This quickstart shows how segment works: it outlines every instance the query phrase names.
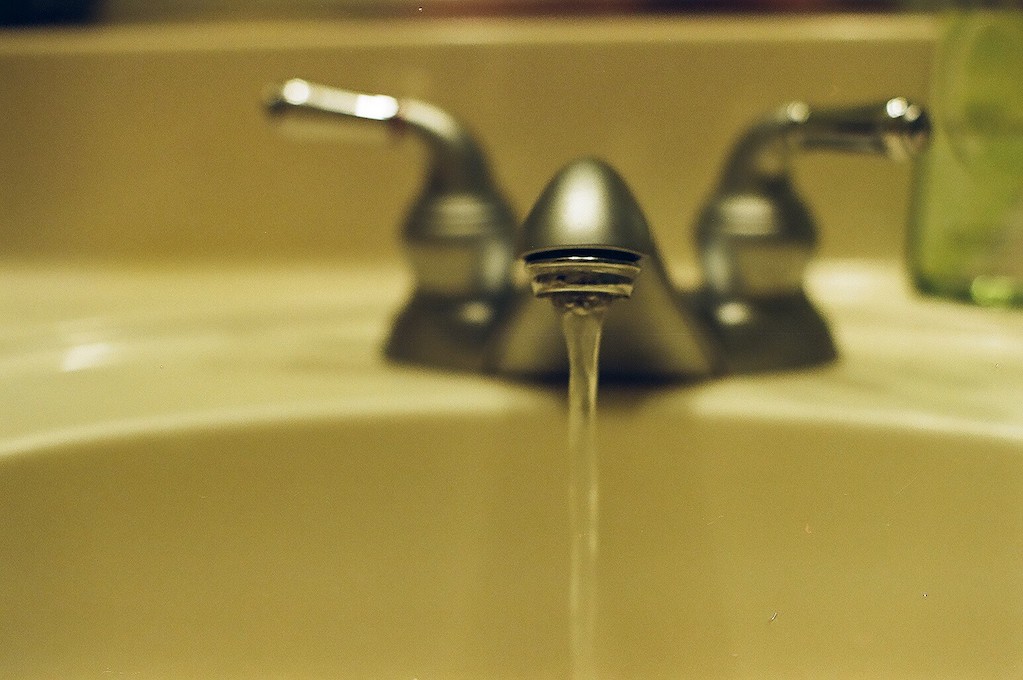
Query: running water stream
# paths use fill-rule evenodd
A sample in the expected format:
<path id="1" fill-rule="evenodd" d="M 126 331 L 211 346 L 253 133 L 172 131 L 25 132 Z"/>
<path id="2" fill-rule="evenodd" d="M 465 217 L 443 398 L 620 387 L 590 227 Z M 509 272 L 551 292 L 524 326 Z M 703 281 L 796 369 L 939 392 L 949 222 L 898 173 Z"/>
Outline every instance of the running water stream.
<path id="1" fill-rule="evenodd" d="M 572 670 L 572 680 L 597 680 L 595 643 L 597 615 L 599 500 L 599 460 L 596 436 L 596 418 L 599 346 L 605 311 L 611 299 L 608 295 L 568 295 L 554 303 L 562 312 L 562 324 L 569 355 L 568 451 L 570 459 L 570 509 L 571 537 L 570 611 Z"/>

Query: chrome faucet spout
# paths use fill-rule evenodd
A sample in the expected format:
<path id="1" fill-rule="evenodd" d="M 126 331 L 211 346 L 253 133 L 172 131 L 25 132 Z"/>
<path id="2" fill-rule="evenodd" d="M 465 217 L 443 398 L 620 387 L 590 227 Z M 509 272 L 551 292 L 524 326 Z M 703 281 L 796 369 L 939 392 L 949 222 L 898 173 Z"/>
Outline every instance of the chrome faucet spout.
<path id="1" fill-rule="evenodd" d="M 528 215 L 521 230 L 518 249 L 535 296 L 550 298 L 559 307 L 629 299 L 608 309 L 603 333 L 601 371 L 603 377 L 632 380 L 696 379 L 718 372 L 719 362 L 694 313 L 674 289 L 661 262 L 645 218 L 626 183 L 610 165 L 598 159 L 586 158 L 571 162 L 551 180 Z M 514 306 L 498 334 L 490 367 L 501 373 L 533 377 L 563 377 L 567 371 L 567 358 L 557 316 L 528 299 Z"/>

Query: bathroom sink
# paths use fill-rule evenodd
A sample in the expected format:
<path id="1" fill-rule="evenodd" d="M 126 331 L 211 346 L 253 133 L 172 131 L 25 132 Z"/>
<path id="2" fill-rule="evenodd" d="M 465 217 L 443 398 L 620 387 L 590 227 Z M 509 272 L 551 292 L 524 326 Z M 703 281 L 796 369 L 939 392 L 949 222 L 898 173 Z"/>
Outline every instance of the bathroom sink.
<path id="1" fill-rule="evenodd" d="M 568 558 L 567 473 L 558 417 L 473 412 L 460 414 L 364 416 L 292 420 L 107 438 L 7 456 L 0 466 L 3 630 L 5 677 L 205 677 L 568 678 Z M 1020 671 L 1023 470 L 1019 442 L 864 427 L 711 418 L 644 408 L 628 397 L 604 414 L 599 655 L 605 678 L 1011 677 Z"/>
<path id="2" fill-rule="evenodd" d="M 590 153 L 614 163 L 638 194 L 675 281 L 694 287 L 693 221 L 731 143 L 760 114 L 791 98 L 838 106 L 898 95 L 925 101 L 939 23 L 927 15 L 831 16 L 485 20 L 134 25 L 3 33 L 0 64 L 13 86 L 1 112 L 17 134 L 2 137 L 0 358 L 0 678 L 280 678 L 536 680 L 570 678 L 570 545 L 564 387 L 388 363 L 381 348 L 415 281 L 395 233 L 423 179 L 426 158 L 417 144 L 379 145 L 354 133 L 337 145 L 299 144 L 268 124 L 259 96 L 271 79 L 301 74 L 358 89 L 434 101 L 476 130 L 515 209 L 533 204 L 544 178 L 571 158 Z M 601 479 L 596 656 L 601 680 L 709 679 L 756 680 L 1018 679 L 1023 668 L 1023 316 L 914 297 L 898 264 L 912 179 L 910 167 L 826 155 L 798 160 L 797 187 L 818 217 L 821 238 L 806 290 L 833 332 L 839 360 L 810 369 L 646 386 L 602 385 L 599 412 Z"/>
<path id="3" fill-rule="evenodd" d="M 7 301 L 1 360 L 6 382 L 0 435 L 0 677 L 566 678 L 569 673 L 569 542 L 563 388 L 388 365 L 377 350 L 405 285 L 396 273 L 311 270 L 268 272 L 7 272 L 8 283 L 23 295 Z M 894 267 L 832 262 L 816 269 L 810 289 L 832 320 L 843 358 L 819 369 L 653 387 L 604 386 L 599 419 L 602 476 L 597 657 L 603 678 L 1014 678 L 1023 672 L 1023 409 L 1015 396 L 1022 377 L 1020 319 L 908 297 Z"/>

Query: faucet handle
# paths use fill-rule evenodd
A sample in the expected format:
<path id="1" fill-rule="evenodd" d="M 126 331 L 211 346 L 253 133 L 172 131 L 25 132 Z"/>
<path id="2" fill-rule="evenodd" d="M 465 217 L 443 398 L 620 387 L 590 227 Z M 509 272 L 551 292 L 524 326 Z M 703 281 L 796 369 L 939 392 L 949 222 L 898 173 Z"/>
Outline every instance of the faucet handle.
<path id="1" fill-rule="evenodd" d="M 922 107 L 902 97 L 895 97 L 878 104 L 830 109 L 812 109 L 804 102 L 791 102 L 782 108 L 782 114 L 792 122 L 788 134 L 795 139 L 799 148 L 806 150 L 838 151 L 877 154 L 896 161 L 904 161 L 915 157 L 926 147 L 929 135 L 929 119 Z"/>
<path id="2" fill-rule="evenodd" d="M 432 153 L 428 182 L 436 192 L 473 191 L 489 191 L 493 189 L 488 164 L 482 149 L 465 126 L 447 112 L 427 102 L 409 98 L 401 99 L 386 95 L 363 93 L 314 83 L 294 77 L 271 89 L 266 102 L 268 112 L 281 122 L 288 120 L 308 125 L 322 123 L 324 119 L 337 118 L 385 124 L 396 132 L 409 130 L 426 143 Z"/>
<path id="3" fill-rule="evenodd" d="M 726 164 L 721 183 L 722 189 L 742 190 L 763 181 L 788 174 L 792 157 L 799 151 L 826 151 L 877 155 L 898 161 L 908 160 L 918 155 L 927 145 L 930 129 L 929 118 L 922 107 L 902 97 L 894 97 L 883 102 L 839 108 L 816 108 L 800 100 L 786 103 L 756 123 L 738 139 Z"/>
<path id="4" fill-rule="evenodd" d="M 802 102 L 788 103 L 756 123 L 738 139 L 724 168 L 719 185 L 702 210 L 695 234 L 704 274 L 702 306 L 730 351 L 732 362 L 737 371 L 803 365 L 831 358 L 835 353 L 827 327 L 802 292 L 804 272 L 816 246 L 817 236 L 813 216 L 794 188 L 791 179 L 791 159 L 797 151 L 833 151 L 874 154 L 898 161 L 914 157 L 925 147 L 929 136 L 929 119 L 921 107 L 899 96 L 876 104 L 833 109 L 815 109 Z M 764 352 L 764 342 L 777 346 Z"/>
<path id="5" fill-rule="evenodd" d="M 415 273 L 415 292 L 395 323 L 386 351 L 393 358 L 414 363 L 457 368 L 479 368 L 483 361 L 483 346 L 501 307 L 512 294 L 516 218 L 507 200 L 494 182 L 484 151 L 465 125 L 449 113 L 432 104 L 415 99 L 363 93 L 311 83 L 301 79 L 291 79 L 272 88 L 265 101 L 267 111 L 275 120 L 305 125 L 344 120 L 379 125 L 395 132 L 409 131 L 426 145 L 430 152 L 428 175 L 403 224 L 403 239 Z"/>
<path id="6" fill-rule="evenodd" d="M 899 96 L 881 103 L 837 109 L 815 109 L 802 102 L 790 102 L 753 125 L 735 144 L 716 190 L 703 209 L 697 227 L 697 239 L 707 285 L 719 296 L 736 298 L 771 297 L 800 291 L 804 269 L 817 243 L 814 218 L 793 187 L 791 179 L 791 160 L 796 151 L 831 151 L 875 154 L 894 160 L 907 160 L 923 150 L 929 137 L 929 119 L 921 107 Z"/>

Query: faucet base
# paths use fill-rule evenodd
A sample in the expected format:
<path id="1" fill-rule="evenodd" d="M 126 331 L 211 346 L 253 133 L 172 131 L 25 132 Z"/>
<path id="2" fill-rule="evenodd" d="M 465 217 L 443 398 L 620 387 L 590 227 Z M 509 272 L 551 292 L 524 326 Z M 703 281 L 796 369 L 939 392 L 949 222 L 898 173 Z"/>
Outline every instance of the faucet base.
<path id="1" fill-rule="evenodd" d="M 395 362 L 442 368 L 478 372 L 484 371 L 485 352 L 501 310 L 508 306 L 514 294 L 510 292 L 485 296 L 452 296 L 417 291 L 397 315 L 385 347 L 385 355 Z"/>
<path id="2" fill-rule="evenodd" d="M 748 373 L 809 367 L 833 361 L 838 355 L 834 341 L 825 321 L 802 292 L 798 292 L 775 297 L 748 299 L 726 299 L 704 290 L 697 302 L 700 312 L 721 348 L 727 373 Z"/>

